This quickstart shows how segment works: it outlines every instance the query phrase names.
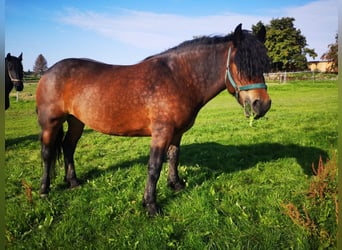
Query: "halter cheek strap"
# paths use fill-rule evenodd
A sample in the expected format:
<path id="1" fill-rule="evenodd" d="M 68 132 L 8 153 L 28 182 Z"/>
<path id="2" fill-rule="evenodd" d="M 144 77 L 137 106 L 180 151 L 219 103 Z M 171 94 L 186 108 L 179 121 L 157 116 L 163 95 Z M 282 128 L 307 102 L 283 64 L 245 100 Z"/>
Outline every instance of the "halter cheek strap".
<path id="1" fill-rule="evenodd" d="M 255 83 L 242 86 L 238 86 L 234 80 L 233 79 L 230 72 L 230 62 L 231 48 L 230 46 L 228 53 L 226 69 L 225 82 L 226 85 L 227 79 L 227 77 L 232 86 L 235 90 L 235 96 L 238 101 L 239 101 L 239 92 L 242 91 L 246 91 L 254 89 L 267 89 L 267 85 L 264 83 Z"/>

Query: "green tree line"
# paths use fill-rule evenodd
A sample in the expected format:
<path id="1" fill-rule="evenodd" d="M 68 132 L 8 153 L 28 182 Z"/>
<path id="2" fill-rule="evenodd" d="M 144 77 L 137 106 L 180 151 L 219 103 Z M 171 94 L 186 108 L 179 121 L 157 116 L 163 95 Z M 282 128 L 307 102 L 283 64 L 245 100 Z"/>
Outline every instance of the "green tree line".
<path id="1" fill-rule="evenodd" d="M 272 62 L 272 71 L 294 71 L 303 70 L 307 69 L 307 56 L 311 57 L 314 59 L 318 56 L 314 49 L 308 48 L 306 39 L 304 35 L 302 35 L 301 30 L 296 28 L 294 24 L 295 19 L 291 17 L 283 17 L 285 18 L 272 19 L 269 24 L 264 24 L 260 21 L 255 25 L 252 26 L 252 31 L 255 35 L 263 24 L 266 28 L 267 33 L 265 45 L 268 50 L 268 54 Z"/>
<path id="2" fill-rule="evenodd" d="M 318 56 L 314 49 L 308 48 L 305 36 L 302 34 L 300 29 L 296 28 L 294 24 L 295 18 L 291 17 L 284 17 L 282 18 L 272 19 L 269 24 L 265 24 L 260 21 L 255 25 L 252 26 L 252 31 L 255 35 L 259 30 L 263 24 L 266 28 L 267 33 L 266 38 L 265 45 L 268 50 L 268 54 L 272 62 L 271 69 L 273 72 L 280 71 L 296 71 L 307 70 L 307 58 L 310 57 L 314 59 Z M 335 43 L 327 45 L 328 51 L 323 54 L 320 59 L 332 62 L 331 71 L 337 72 L 338 64 L 337 52 L 338 50 L 338 35 L 336 34 Z M 36 76 L 40 76 L 43 72 L 47 70 L 47 61 L 41 53 L 37 58 L 33 70 Z"/>

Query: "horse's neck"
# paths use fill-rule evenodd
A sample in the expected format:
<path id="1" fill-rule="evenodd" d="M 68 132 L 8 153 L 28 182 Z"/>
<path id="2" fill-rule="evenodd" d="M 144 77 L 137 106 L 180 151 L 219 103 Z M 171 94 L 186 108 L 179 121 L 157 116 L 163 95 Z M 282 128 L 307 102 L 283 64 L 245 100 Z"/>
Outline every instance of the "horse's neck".
<path id="1" fill-rule="evenodd" d="M 222 45 L 215 50 L 209 50 L 197 55 L 198 56 L 189 57 L 189 66 L 192 73 L 193 80 L 194 86 L 201 95 L 203 104 L 205 104 L 226 88 L 224 81 L 226 64 L 226 53 L 227 49 Z"/>
<path id="2" fill-rule="evenodd" d="M 6 77 L 10 75 L 8 75 L 8 70 L 7 61 L 5 58 L 5 75 Z"/>
<path id="3" fill-rule="evenodd" d="M 12 90 L 13 86 L 13 84 L 10 78 L 8 71 L 7 62 L 5 62 L 5 84 L 6 94 L 7 94 Z"/>

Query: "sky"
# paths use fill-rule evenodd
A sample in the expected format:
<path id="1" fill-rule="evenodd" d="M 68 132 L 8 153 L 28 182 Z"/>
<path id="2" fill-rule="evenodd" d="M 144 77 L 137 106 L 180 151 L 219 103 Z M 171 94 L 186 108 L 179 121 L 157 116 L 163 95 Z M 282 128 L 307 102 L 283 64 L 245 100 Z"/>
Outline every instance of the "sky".
<path id="1" fill-rule="evenodd" d="M 165 0 L 161 1 L 121 0 L 108 1 L 104 0 L 60 0 L 56 1 L 36 0 L 6 0 L 5 5 L 5 52 L 17 56 L 23 51 L 23 65 L 25 71 L 32 70 L 37 57 L 41 53 L 46 59 L 49 67 L 60 60 L 73 57 L 80 58 L 88 58 L 112 64 L 135 64 L 147 57 L 161 52 L 200 35 L 225 35 L 233 31 L 238 24 L 242 23 L 243 28 L 248 30 L 260 20 L 267 25 L 273 19 L 285 17 L 295 17 L 294 25 L 306 38 L 308 47 L 314 49 L 318 55 L 317 60 L 328 50 L 328 45 L 335 42 L 335 36 L 338 30 L 338 0 L 288 0 L 284 1 L 270 0 L 253 0 L 243 1 L 217 0 L 213 1 L 195 0 Z"/>

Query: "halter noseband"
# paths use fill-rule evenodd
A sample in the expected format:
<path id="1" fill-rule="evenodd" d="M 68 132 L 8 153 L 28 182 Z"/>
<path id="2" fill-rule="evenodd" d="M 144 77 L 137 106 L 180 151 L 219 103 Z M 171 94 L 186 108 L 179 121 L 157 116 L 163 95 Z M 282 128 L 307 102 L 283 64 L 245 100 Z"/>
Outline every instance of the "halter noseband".
<path id="1" fill-rule="evenodd" d="M 7 67 L 7 57 L 6 59 L 6 70 L 10 79 L 13 83 L 16 82 L 20 82 L 23 81 L 19 79 L 12 76 L 11 72 Z"/>
<path id="2" fill-rule="evenodd" d="M 246 91 L 254 89 L 267 89 L 267 85 L 264 83 L 258 83 L 250 84 L 242 86 L 238 86 L 234 80 L 233 79 L 230 72 L 230 62 L 231 48 L 230 46 L 228 53 L 226 69 L 225 81 L 225 85 L 228 77 L 230 83 L 235 90 L 235 96 L 238 102 L 239 100 L 239 92 L 242 91 Z"/>
<path id="3" fill-rule="evenodd" d="M 14 82 L 21 82 L 22 80 L 15 78 L 11 75 L 10 71 L 8 69 L 8 74 L 10 78 L 11 81 Z"/>

